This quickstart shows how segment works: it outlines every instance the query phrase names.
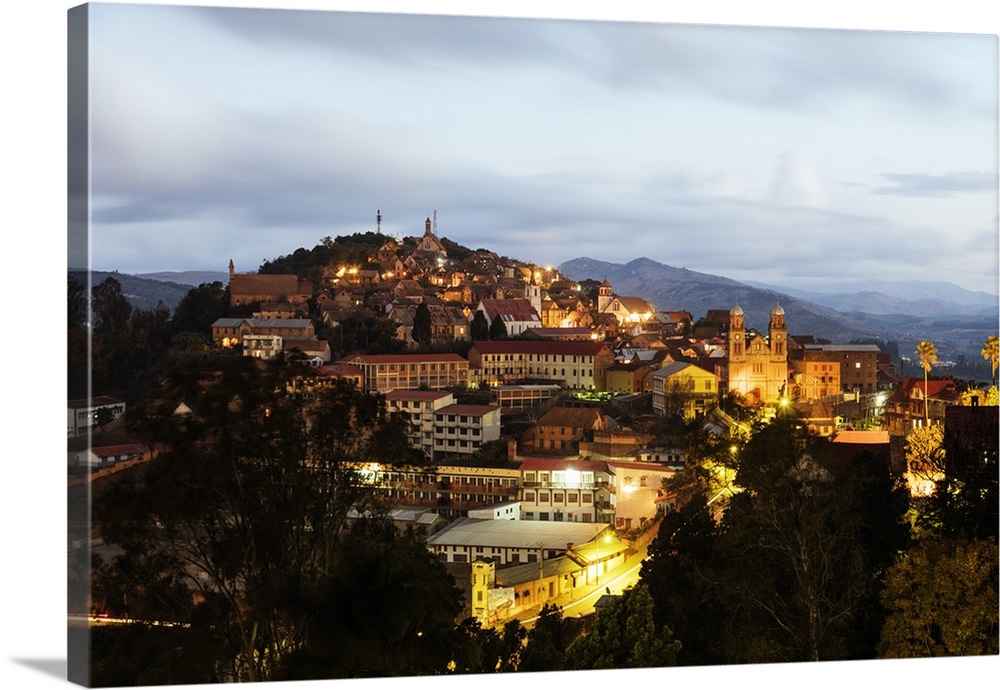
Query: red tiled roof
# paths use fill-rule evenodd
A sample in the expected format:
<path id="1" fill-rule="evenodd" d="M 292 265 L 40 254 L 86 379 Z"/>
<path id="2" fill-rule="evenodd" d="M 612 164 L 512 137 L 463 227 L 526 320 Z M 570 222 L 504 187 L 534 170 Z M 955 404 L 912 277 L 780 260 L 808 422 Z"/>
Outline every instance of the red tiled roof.
<path id="1" fill-rule="evenodd" d="M 363 372 L 360 367 L 350 364 L 332 364 L 328 365 L 321 365 L 315 369 L 320 373 L 331 376 L 358 377 L 363 377 Z"/>
<path id="2" fill-rule="evenodd" d="M 425 391 L 396 389 L 385 394 L 386 400 L 435 400 L 452 395 L 451 393 L 439 391 Z"/>
<path id="3" fill-rule="evenodd" d="M 472 344 L 480 354 L 534 354 L 594 356 L 604 349 L 608 348 L 607 344 L 603 342 L 573 341 L 477 341 Z"/>
<path id="4" fill-rule="evenodd" d="M 138 443 L 131 443 L 127 444 L 122 444 L 94 447 L 90 449 L 97 457 L 105 457 L 134 454 L 135 455 L 142 455 L 148 451 L 147 447 Z"/>
<path id="5" fill-rule="evenodd" d="M 503 321 L 539 321 L 539 317 L 529 299 L 482 299 L 481 308 L 491 321 L 499 316 Z"/>
<path id="6" fill-rule="evenodd" d="M 440 409 L 436 410 L 436 414 L 455 414 L 475 416 L 482 416 L 494 411 L 501 409 L 495 406 L 462 404 L 452 404 L 444 407 Z"/>
<path id="7" fill-rule="evenodd" d="M 447 353 L 449 354 L 410 354 L 388 355 L 352 355 L 339 361 L 346 364 L 357 362 L 362 362 L 371 364 L 437 362 L 463 362 L 467 364 L 468 360 L 456 354 Z"/>

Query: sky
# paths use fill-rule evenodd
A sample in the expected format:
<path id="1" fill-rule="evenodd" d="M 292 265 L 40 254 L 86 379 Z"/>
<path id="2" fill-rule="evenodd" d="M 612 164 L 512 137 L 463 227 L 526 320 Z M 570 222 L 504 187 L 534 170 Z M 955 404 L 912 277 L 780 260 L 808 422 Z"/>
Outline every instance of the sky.
<path id="1" fill-rule="evenodd" d="M 263 262 L 332 237 L 377 229 L 397 237 L 420 235 L 428 217 L 435 218 L 439 236 L 546 266 L 583 256 L 620 263 L 639 257 L 737 279 L 808 289 L 872 279 L 934 279 L 996 294 L 998 286 L 998 42 L 995 34 L 689 24 L 641 20 L 642 15 L 564 19 L 359 11 L 345 3 L 325 2 L 339 11 L 93 4 L 90 17 L 91 267 L 130 273 L 189 270 L 254 271 Z"/>

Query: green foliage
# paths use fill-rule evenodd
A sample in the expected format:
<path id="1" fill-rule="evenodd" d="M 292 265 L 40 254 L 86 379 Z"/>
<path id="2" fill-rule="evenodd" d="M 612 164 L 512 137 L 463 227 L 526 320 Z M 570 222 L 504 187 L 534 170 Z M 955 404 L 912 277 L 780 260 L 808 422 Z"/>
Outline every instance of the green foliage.
<path id="1" fill-rule="evenodd" d="M 702 491 L 675 513 L 665 515 L 640 574 L 656 601 L 656 623 L 669 627 L 683 644 L 677 658 L 683 664 L 778 662 L 873 658 L 885 613 L 879 599 L 884 572 L 897 553 L 908 546 L 909 526 L 904 519 L 909 501 L 905 486 L 890 474 L 886 458 L 865 453 L 843 462 L 828 441 L 809 436 L 792 420 L 779 419 L 755 427 L 749 440 L 738 450 L 735 492 L 719 525 L 711 517 Z"/>
<path id="2" fill-rule="evenodd" d="M 520 659 L 517 670 L 531 672 L 564 670 L 568 668 L 566 623 L 563 618 L 562 609 L 556 605 L 544 604 L 533 626 L 527 633 L 524 646 L 520 653 Z"/>
<path id="3" fill-rule="evenodd" d="M 580 669 L 611 669 L 672 666 L 676 664 L 677 654 L 682 644 L 674 639 L 670 629 L 655 624 L 653 600 L 647 587 L 641 583 L 628 589 L 619 597 L 611 600 L 598 611 L 592 629 L 585 635 L 574 642 L 569 651 L 574 667 Z"/>
<path id="4" fill-rule="evenodd" d="M 996 540 L 948 541 L 931 539 L 903 554 L 889 571 L 883 600 L 889 612 L 879 646 L 879 657 L 886 658 L 981 655 L 998 653 L 998 551 Z"/>

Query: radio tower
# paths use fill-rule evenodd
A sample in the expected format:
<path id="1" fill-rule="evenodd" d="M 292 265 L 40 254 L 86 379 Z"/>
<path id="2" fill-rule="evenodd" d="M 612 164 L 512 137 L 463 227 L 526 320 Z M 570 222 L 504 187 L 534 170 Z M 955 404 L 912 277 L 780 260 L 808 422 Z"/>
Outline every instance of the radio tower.
<path id="1" fill-rule="evenodd" d="M 382 218 L 380 209 L 377 209 L 377 234 L 381 235 L 381 222 Z"/>
<path id="2" fill-rule="evenodd" d="M 438 235 L 437 218 L 437 213 L 436 208 L 433 212 L 433 233 L 436 237 Z"/>

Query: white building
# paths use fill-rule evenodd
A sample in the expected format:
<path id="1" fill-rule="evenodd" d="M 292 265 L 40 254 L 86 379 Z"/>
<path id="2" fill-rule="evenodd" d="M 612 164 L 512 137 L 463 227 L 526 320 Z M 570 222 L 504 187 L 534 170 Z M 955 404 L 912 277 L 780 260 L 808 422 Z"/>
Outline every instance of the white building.
<path id="1" fill-rule="evenodd" d="M 125 414 L 126 404 L 123 400 L 109 396 L 94 396 L 93 398 L 72 400 L 68 401 L 68 437 L 80 436 L 95 428 L 103 415 L 107 421 L 113 421 Z"/>
<path id="2" fill-rule="evenodd" d="M 540 559 L 553 559 L 561 556 L 574 547 L 592 542 L 610 526 L 600 523 L 563 523 L 461 518 L 428 538 L 427 543 L 429 549 L 442 561 L 456 563 L 471 563 L 477 559 L 490 558 L 498 564 L 536 563 Z"/>

